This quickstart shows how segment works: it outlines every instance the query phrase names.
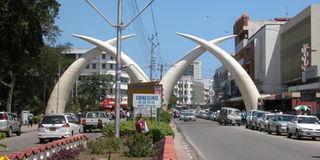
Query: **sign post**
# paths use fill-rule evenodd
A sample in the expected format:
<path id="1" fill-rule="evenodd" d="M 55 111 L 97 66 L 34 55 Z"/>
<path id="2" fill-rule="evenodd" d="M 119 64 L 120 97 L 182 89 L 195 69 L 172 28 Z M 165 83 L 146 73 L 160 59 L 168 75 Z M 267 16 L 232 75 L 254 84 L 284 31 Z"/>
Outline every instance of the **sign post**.
<path id="1" fill-rule="evenodd" d="M 143 116 L 150 117 L 151 117 L 152 120 L 153 114 L 153 113 L 157 113 L 152 111 L 153 110 L 161 107 L 161 95 L 155 94 L 133 94 L 133 107 L 140 112 L 142 112 L 146 115 Z M 135 114 L 138 114 L 138 112 L 136 113 L 135 111 Z"/>

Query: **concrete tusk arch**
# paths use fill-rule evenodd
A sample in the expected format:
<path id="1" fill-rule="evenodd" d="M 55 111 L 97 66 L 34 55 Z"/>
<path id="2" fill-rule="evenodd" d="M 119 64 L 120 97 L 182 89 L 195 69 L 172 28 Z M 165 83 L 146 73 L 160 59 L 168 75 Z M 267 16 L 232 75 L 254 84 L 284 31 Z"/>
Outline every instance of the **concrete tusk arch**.
<path id="1" fill-rule="evenodd" d="M 54 88 L 51 94 L 47 104 L 46 113 L 64 113 L 66 103 L 71 91 L 74 84 L 78 78 L 80 74 L 85 68 L 95 57 L 99 56 L 102 52 L 98 47 L 95 47 L 91 49 L 85 54 L 70 65 L 60 78 L 58 82 L 56 83 Z M 109 40 L 105 42 L 109 44 L 111 45 L 115 44 L 117 39 L 116 38 Z M 128 36 L 123 36 L 122 39 L 126 39 L 134 36 L 136 35 L 126 35 Z M 59 91 L 59 99 L 58 96 L 58 89 Z"/>
<path id="2" fill-rule="evenodd" d="M 190 64 L 206 51 L 206 49 L 201 46 L 197 46 L 190 51 L 177 61 L 168 71 L 160 82 L 163 86 L 163 108 L 166 109 L 171 95 L 174 87 L 177 82 L 180 78 L 183 73 Z M 235 37 L 235 35 L 230 35 L 232 36 L 227 36 L 215 39 L 209 42 L 209 43 L 218 44 L 222 42 L 231 38 Z"/>
<path id="3" fill-rule="evenodd" d="M 121 59 L 123 63 L 122 65 L 126 66 L 125 69 L 125 70 L 130 77 L 132 83 L 144 82 L 148 82 L 150 81 L 148 77 L 142 69 L 141 69 L 139 65 L 128 56 L 125 53 L 121 52 Z M 116 56 L 116 48 L 109 44 L 97 39 L 90 37 L 86 36 L 78 35 L 73 34 L 73 36 L 84 40 L 96 46 L 110 55 L 114 57 Z"/>
<path id="4" fill-rule="evenodd" d="M 206 49 L 216 57 L 218 58 L 218 59 L 230 73 L 232 77 L 233 78 L 234 78 L 237 85 L 238 86 L 244 101 L 247 112 L 248 110 L 257 109 L 257 105 L 258 99 L 260 95 L 256 87 L 251 78 L 239 63 L 230 55 L 225 51 L 219 47 L 207 41 L 197 37 L 185 34 L 179 33 L 176 34 L 186 38 L 187 38 L 200 45 Z"/>

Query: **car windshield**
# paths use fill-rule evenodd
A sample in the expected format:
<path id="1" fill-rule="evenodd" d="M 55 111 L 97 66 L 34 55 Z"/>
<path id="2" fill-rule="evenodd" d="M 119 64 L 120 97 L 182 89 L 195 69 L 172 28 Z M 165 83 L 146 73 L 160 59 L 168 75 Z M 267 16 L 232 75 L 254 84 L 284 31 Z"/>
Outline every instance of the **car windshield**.
<path id="1" fill-rule="evenodd" d="M 195 114 L 193 113 L 189 112 L 191 113 L 187 113 L 184 115 L 188 116 L 191 116 Z"/>
<path id="2" fill-rule="evenodd" d="M 259 112 L 257 115 L 257 117 L 261 117 L 266 113 L 264 112 Z"/>
<path id="3" fill-rule="evenodd" d="M 313 124 L 318 124 L 318 119 L 313 117 L 299 117 L 298 119 L 298 123 L 302 123 Z"/>
<path id="4" fill-rule="evenodd" d="M 266 119 L 268 120 L 274 117 L 274 115 L 267 115 Z"/>
<path id="5" fill-rule="evenodd" d="M 42 124 L 61 124 L 66 123 L 65 117 L 61 115 L 55 115 L 51 116 L 45 116 L 42 121 Z"/>
<path id="6" fill-rule="evenodd" d="M 292 116 L 286 116 L 282 115 L 278 117 L 278 121 L 289 121 L 294 117 Z"/>
<path id="7" fill-rule="evenodd" d="M 233 115 L 240 115 L 242 113 L 238 110 L 228 110 L 228 114 Z"/>
<path id="8" fill-rule="evenodd" d="M 92 113 L 88 113 L 87 118 L 106 118 L 104 113 L 100 112 L 90 112 Z"/>

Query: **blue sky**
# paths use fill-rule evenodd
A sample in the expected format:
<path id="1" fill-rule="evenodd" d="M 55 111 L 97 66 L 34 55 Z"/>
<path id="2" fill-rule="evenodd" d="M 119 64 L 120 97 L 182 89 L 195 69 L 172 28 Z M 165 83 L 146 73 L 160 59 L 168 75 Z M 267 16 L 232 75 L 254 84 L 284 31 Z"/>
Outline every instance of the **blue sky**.
<path id="1" fill-rule="evenodd" d="M 152 5 L 152 9 L 149 7 L 136 21 L 123 31 L 123 35 L 130 34 L 137 34 L 134 38 L 123 41 L 122 50 L 138 63 L 145 71 L 149 76 L 150 50 L 150 42 L 147 38 L 157 33 L 158 37 L 154 40 L 159 42 L 159 46 L 155 49 L 156 59 L 156 67 L 159 64 L 165 64 L 166 71 L 181 57 L 197 45 L 189 40 L 176 35 L 176 32 L 191 34 L 209 40 L 232 34 L 235 21 L 244 13 L 249 14 L 251 20 L 270 20 L 279 17 L 286 17 L 286 10 L 289 17 L 293 17 L 311 4 L 320 4 L 320 0 L 220 0 L 156 0 Z M 72 37 L 71 34 L 78 34 L 93 37 L 102 40 L 106 40 L 116 37 L 116 29 L 112 27 L 104 20 L 83 0 L 57 0 L 61 5 L 59 14 L 59 18 L 56 19 L 56 23 L 62 31 L 62 35 L 58 38 L 58 43 L 72 42 L 74 48 L 90 48 L 94 46 L 82 40 Z M 221 63 L 209 53 L 205 53 L 197 59 L 202 62 L 202 74 L 203 78 L 207 78 L 212 77 L 216 68 L 221 67 Z M 114 23 L 116 23 L 117 17 L 117 0 L 90 0 L 98 8 Z M 137 8 L 142 9 L 149 0 L 123 0 L 123 21 L 125 24 L 130 20 Z M 218 45 L 230 53 L 234 53 L 234 40 L 232 39 Z M 156 78 L 160 76 L 159 70 L 156 70 Z"/>

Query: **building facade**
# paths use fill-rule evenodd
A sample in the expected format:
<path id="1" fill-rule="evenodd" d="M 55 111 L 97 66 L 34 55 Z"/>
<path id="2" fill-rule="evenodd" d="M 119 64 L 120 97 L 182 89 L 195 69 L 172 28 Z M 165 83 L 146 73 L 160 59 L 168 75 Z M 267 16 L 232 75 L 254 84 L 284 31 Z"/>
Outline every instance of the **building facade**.
<path id="1" fill-rule="evenodd" d="M 110 74 L 114 76 L 115 76 L 115 65 L 116 63 L 113 57 L 103 52 L 101 55 L 96 57 L 85 69 L 80 75 L 79 79 L 76 83 L 72 92 L 73 95 L 76 96 L 78 95 L 77 90 L 78 86 L 81 82 L 81 79 L 85 76 L 91 75 L 95 73 L 106 75 Z M 121 89 L 120 93 L 121 97 L 121 105 L 126 105 L 127 103 L 127 92 L 128 88 L 127 85 L 130 81 L 129 76 L 125 71 L 122 71 L 121 76 L 121 84 L 120 89 Z M 90 50 L 91 49 L 70 49 L 69 51 L 65 53 L 65 56 L 69 58 L 76 59 L 80 58 L 81 56 Z M 110 98 L 115 98 L 115 85 L 114 83 L 113 87 L 108 89 L 108 93 L 106 93 L 105 97 Z"/>

